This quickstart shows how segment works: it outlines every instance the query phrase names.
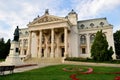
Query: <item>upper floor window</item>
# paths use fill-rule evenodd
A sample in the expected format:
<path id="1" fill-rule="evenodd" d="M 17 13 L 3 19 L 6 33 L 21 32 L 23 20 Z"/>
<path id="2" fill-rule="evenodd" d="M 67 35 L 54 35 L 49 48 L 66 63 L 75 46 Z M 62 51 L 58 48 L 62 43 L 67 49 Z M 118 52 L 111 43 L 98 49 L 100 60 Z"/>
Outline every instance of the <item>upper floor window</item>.
<path id="1" fill-rule="evenodd" d="M 100 24 L 103 28 L 104 23 L 102 22 L 100 22 Z"/>
<path id="2" fill-rule="evenodd" d="M 25 34 L 27 35 L 28 33 L 26 30 Z"/>
<path id="3" fill-rule="evenodd" d="M 85 35 L 81 35 L 80 40 L 81 44 L 86 44 L 86 36 Z"/>
<path id="4" fill-rule="evenodd" d="M 95 24 L 91 23 L 90 26 L 93 27 L 94 25 Z"/>
<path id="5" fill-rule="evenodd" d="M 23 32 L 19 32 L 20 36 L 22 33 Z"/>
<path id="6" fill-rule="evenodd" d="M 93 43 L 94 41 L 95 36 L 96 35 L 92 34 L 90 36 L 90 43 Z"/>
<path id="7" fill-rule="evenodd" d="M 81 29 L 82 29 L 86 26 L 83 24 L 80 25 Z"/>
<path id="8" fill-rule="evenodd" d="M 25 47 L 28 43 L 28 40 L 26 39 L 25 40 L 24 38 L 23 43 Z"/>

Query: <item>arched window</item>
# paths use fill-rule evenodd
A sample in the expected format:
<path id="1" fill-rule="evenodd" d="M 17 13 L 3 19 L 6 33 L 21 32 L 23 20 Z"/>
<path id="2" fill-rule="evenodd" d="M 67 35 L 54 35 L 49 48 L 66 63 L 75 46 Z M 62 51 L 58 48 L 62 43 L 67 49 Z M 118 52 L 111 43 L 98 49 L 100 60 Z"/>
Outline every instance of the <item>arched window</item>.
<path id="1" fill-rule="evenodd" d="M 95 36 L 96 35 L 92 34 L 90 36 L 90 43 L 93 43 L 94 41 Z"/>
<path id="2" fill-rule="evenodd" d="M 26 45 L 28 44 L 28 40 L 26 38 L 24 41 L 25 46 Z"/>
<path id="3" fill-rule="evenodd" d="M 25 32 L 26 36 L 28 33 L 26 30 Z"/>
<path id="4" fill-rule="evenodd" d="M 86 44 L 86 36 L 85 35 L 81 35 L 80 40 L 81 44 Z"/>
<path id="5" fill-rule="evenodd" d="M 90 26 L 93 27 L 94 25 L 95 24 L 91 23 Z"/>
<path id="6" fill-rule="evenodd" d="M 81 26 L 81 29 L 84 29 L 85 25 L 83 24 L 81 24 L 80 28 Z"/>
<path id="7" fill-rule="evenodd" d="M 19 32 L 20 35 L 22 35 L 22 32 Z"/>
<path id="8" fill-rule="evenodd" d="M 102 22 L 100 22 L 100 24 L 103 28 L 104 23 Z"/>

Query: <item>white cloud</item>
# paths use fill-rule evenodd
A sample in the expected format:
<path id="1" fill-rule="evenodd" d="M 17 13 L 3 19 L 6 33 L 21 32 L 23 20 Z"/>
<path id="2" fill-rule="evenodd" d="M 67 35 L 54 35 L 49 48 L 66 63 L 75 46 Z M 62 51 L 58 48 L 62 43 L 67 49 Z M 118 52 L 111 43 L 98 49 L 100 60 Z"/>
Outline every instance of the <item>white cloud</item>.
<path id="1" fill-rule="evenodd" d="M 56 2 L 56 0 L 47 0 L 49 1 L 41 0 L 35 0 L 37 1 L 33 0 L 29 1 L 30 0 L 26 1 L 28 0 L 18 0 L 20 1 L 14 0 L 9 0 L 6 2 L 5 0 L 1 0 L 0 5 L 0 20 L 4 21 L 5 22 L 11 27 L 9 30 L 5 28 L 0 28 L 0 37 L 11 38 L 12 38 L 13 34 L 13 32 L 15 28 L 17 25 L 21 28 L 26 27 L 26 26 L 28 23 L 28 22 L 33 20 L 33 18 L 34 18 L 39 14 L 43 14 L 43 11 L 47 8 L 53 9 L 57 9 L 60 4 L 62 0 L 59 1 L 59 0 Z M 0 25 L 1 26 L 3 27 L 3 25 Z"/>
<path id="2" fill-rule="evenodd" d="M 120 0 L 89 0 L 69 0 L 72 4 L 67 3 L 67 0 L 65 5 L 64 3 L 64 0 L 10 0 L 4 1 L 6 0 L 1 0 L 0 3 L 0 20 L 7 23 L 10 27 L 10 29 L 3 28 L 3 25 L 1 25 L 0 26 L 0 37 L 11 38 L 12 38 L 14 29 L 17 25 L 21 28 L 26 27 L 26 26 L 30 20 L 31 22 L 37 15 L 41 15 L 40 16 L 44 14 L 44 10 L 48 8 L 49 10 L 50 8 L 50 14 L 61 16 L 66 16 L 72 8 L 75 9 L 76 12 L 78 12 L 79 18 L 80 19 L 85 19 L 95 17 L 103 12 L 105 12 L 111 10 L 115 8 L 119 5 L 120 5 Z M 69 4 L 69 7 L 66 6 Z M 62 5 L 62 9 L 61 7 Z M 2 26 L 2 29 L 1 27 Z"/>
<path id="3" fill-rule="evenodd" d="M 84 19 L 98 16 L 99 15 L 104 12 L 111 11 L 119 5 L 120 5 L 120 0 L 113 0 L 115 1 L 111 0 L 73 0 L 74 5 L 73 3 L 73 5 L 77 11 L 79 15 L 79 19 Z"/>
<path id="4" fill-rule="evenodd" d="M 120 30 L 120 24 L 115 27 L 112 28 L 114 28 L 113 31 L 113 32 L 117 32 L 115 31 Z"/>

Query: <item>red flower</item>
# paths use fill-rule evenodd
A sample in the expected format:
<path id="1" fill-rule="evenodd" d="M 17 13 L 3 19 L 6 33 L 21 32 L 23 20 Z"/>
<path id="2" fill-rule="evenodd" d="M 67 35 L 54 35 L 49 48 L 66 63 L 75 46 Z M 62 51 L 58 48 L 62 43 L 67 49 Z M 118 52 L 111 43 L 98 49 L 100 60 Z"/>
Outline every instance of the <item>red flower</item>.
<path id="1" fill-rule="evenodd" d="M 116 79 L 114 80 L 120 80 L 120 76 L 118 76 L 114 78 Z"/>
<path id="2" fill-rule="evenodd" d="M 72 74 L 71 76 L 70 74 L 70 78 L 73 80 L 80 80 L 76 78 L 76 74 Z"/>
<path id="3" fill-rule="evenodd" d="M 70 74 L 70 78 L 75 78 L 76 76 L 76 74 L 72 74 L 71 76 Z"/>

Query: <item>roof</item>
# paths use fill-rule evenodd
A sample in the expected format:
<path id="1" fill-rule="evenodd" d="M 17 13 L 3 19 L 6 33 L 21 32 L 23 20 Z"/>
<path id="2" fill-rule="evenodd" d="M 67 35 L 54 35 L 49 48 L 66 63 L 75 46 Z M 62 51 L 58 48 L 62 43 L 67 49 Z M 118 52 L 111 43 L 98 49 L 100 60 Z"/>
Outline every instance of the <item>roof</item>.
<path id="1" fill-rule="evenodd" d="M 90 19 L 77 21 L 78 23 L 81 22 L 93 21 L 100 20 L 106 20 L 106 17 L 102 18 L 100 18 Z"/>

